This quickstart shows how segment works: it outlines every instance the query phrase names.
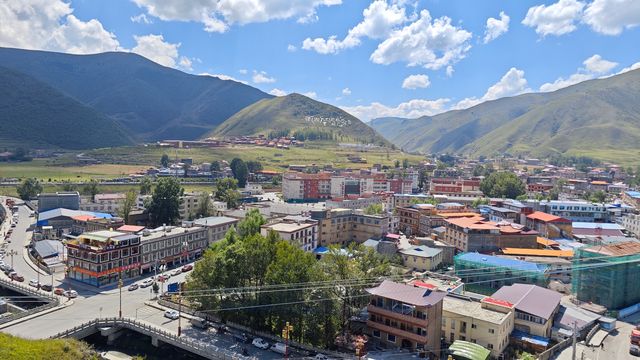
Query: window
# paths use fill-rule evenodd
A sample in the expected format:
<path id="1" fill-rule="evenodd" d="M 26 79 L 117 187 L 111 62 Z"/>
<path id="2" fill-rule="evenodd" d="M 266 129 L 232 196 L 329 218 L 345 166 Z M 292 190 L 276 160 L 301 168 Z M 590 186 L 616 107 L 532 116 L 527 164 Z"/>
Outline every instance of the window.
<path id="1" fill-rule="evenodd" d="M 477 325 L 476 324 L 472 324 L 471 327 L 472 329 L 476 329 L 477 327 Z"/>
<path id="2" fill-rule="evenodd" d="M 495 330 L 494 329 L 490 329 L 488 330 L 490 334 L 494 334 L 495 332 Z"/>
<path id="3" fill-rule="evenodd" d="M 379 338 L 380 338 L 380 331 L 378 330 L 374 330 L 372 334 L 374 337 Z"/>
<path id="4" fill-rule="evenodd" d="M 487 347 L 488 349 L 492 350 L 493 348 L 493 344 L 489 343 L 488 342 Z"/>
<path id="5" fill-rule="evenodd" d="M 390 342 L 394 343 L 396 342 L 396 338 L 395 335 L 389 334 L 387 334 L 387 340 Z"/>

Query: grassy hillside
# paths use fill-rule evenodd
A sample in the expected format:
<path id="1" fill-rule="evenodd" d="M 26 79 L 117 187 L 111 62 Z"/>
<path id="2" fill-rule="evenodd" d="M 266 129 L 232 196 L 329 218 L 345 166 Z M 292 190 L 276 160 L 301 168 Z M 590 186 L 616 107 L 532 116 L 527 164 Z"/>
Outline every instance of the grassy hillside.
<path id="1" fill-rule="evenodd" d="M 608 78 L 588 81 L 550 93 L 528 94 L 486 102 L 468 109 L 448 112 L 434 116 L 410 120 L 402 119 L 373 120 L 372 125 L 391 141 L 406 150 L 429 152 L 450 152 L 489 156 L 504 153 L 543 156 L 555 153 L 592 156 L 605 160 L 628 162 L 630 154 L 637 154 L 640 141 L 640 87 L 640 69 Z"/>
<path id="2" fill-rule="evenodd" d="M 262 100 L 243 109 L 221 124 L 207 136 L 219 137 L 262 134 L 267 135 L 272 132 L 279 133 L 286 132 L 290 135 L 300 134 L 324 136 L 339 142 L 351 142 L 370 143 L 382 145 L 389 144 L 371 128 L 353 116 L 334 106 L 319 102 L 299 94 L 291 94 L 286 96 Z"/>
<path id="3" fill-rule="evenodd" d="M 132 143 L 131 139 L 126 133 L 118 122 L 105 116 L 35 79 L 22 73 L 0 67 L 0 143 L 9 144 L 20 144 L 24 146 L 34 146 L 57 147 L 71 149 L 79 149 L 118 146 Z"/>
<path id="4" fill-rule="evenodd" d="M 131 53 L 115 52 L 90 55 L 74 55 L 40 51 L 0 48 L 0 65 L 29 75 L 74 98 L 78 101 L 105 115 L 118 120 L 133 134 L 144 140 L 154 140 L 170 138 L 195 139 L 206 133 L 241 109 L 255 102 L 272 96 L 245 84 L 206 76 L 196 76 L 159 65 L 141 56 Z"/>
<path id="5" fill-rule="evenodd" d="M 98 354 L 90 348 L 87 344 L 74 339 L 36 340 L 29 340 L 13 336 L 8 334 L 0 333 L 0 359 L 23 360 L 76 360 L 99 359 Z"/>

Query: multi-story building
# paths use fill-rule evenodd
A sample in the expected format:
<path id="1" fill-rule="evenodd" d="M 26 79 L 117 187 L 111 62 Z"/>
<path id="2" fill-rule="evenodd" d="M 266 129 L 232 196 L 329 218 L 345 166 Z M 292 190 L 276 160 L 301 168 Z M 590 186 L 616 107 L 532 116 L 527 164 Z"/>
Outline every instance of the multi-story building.
<path id="1" fill-rule="evenodd" d="M 38 194 L 38 212 L 42 213 L 49 210 L 61 208 L 72 210 L 80 210 L 80 194 L 76 191 L 70 191 L 66 192 L 44 193 Z"/>
<path id="2" fill-rule="evenodd" d="M 636 191 L 625 191 L 622 195 L 622 200 L 626 203 L 636 208 L 636 209 L 640 209 L 640 192 Z"/>
<path id="3" fill-rule="evenodd" d="M 261 226 L 261 234 L 266 237 L 269 231 L 275 231 L 280 237 L 282 239 L 300 247 L 303 251 L 312 251 L 317 247 L 318 221 L 305 216 L 288 216 L 272 223 Z"/>
<path id="4" fill-rule="evenodd" d="M 640 237 L 640 215 L 636 214 L 629 214 L 625 216 L 624 216 L 619 219 L 619 223 L 628 231 L 635 235 L 636 237 Z"/>
<path id="5" fill-rule="evenodd" d="M 338 245 L 343 246 L 351 242 L 362 243 L 371 238 L 379 238 L 390 231 L 390 216 L 385 214 L 383 215 L 368 215 L 359 210 L 343 209 L 332 209 L 328 210 L 310 210 L 311 218 L 318 220 L 318 246 Z"/>
<path id="6" fill-rule="evenodd" d="M 217 241 L 223 239 L 228 230 L 235 226 L 239 221 L 238 219 L 224 216 L 212 216 L 214 217 L 209 217 L 197 219 L 190 223 L 192 226 L 196 226 L 206 228 L 208 232 L 207 241 L 207 246 L 208 246 Z M 184 222 L 185 225 L 189 226 L 190 222 Z"/>
<path id="7" fill-rule="evenodd" d="M 400 250 L 399 252 L 402 258 L 405 267 L 421 271 L 431 271 L 436 269 L 443 263 L 443 250 L 436 248 L 432 248 L 422 245 L 418 246 L 412 246 L 409 248 Z"/>
<path id="8" fill-rule="evenodd" d="M 469 298 L 451 294 L 443 299 L 442 328 L 442 337 L 446 343 L 451 344 L 457 340 L 467 341 L 482 346 L 491 351 L 492 358 L 499 358 L 509 344 L 509 337 L 514 327 L 514 305 L 506 301 L 497 300 L 488 296 L 480 301 L 475 301 Z"/>
<path id="9" fill-rule="evenodd" d="M 332 194 L 332 187 L 331 174 L 324 172 L 313 174 L 294 172 L 288 172 L 283 175 L 282 188 L 283 197 L 285 201 L 299 201 L 303 202 L 310 201 L 317 201 L 330 198 Z M 338 194 L 337 189 L 335 194 Z"/>
<path id="10" fill-rule="evenodd" d="M 640 287 L 637 280 L 640 276 L 640 268 L 637 263 L 640 259 L 640 242 L 623 242 L 614 244 L 599 246 L 581 247 L 575 250 L 574 257 L 574 266 L 572 274 L 572 288 L 578 300 L 599 304 L 611 310 L 623 308 L 640 302 Z"/>
<path id="11" fill-rule="evenodd" d="M 420 231 L 420 219 L 422 215 L 432 216 L 436 214 L 436 206 L 429 204 L 415 204 L 407 207 L 397 207 L 396 211 L 399 221 L 398 226 L 398 230 L 409 236 L 412 235 L 426 235 Z"/>
<path id="12" fill-rule="evenodd" d="M 124 200 L 126 195 L 122 193 L 113 193 L 111 194 L 97 194 L 92 198 L 89 196 L 81 198 L 80 210 L 98 212 L 105 212 L 113 215 L 117 215 Z"/>
<path id="13" fill-rule="evenodd" d="M 572 234 L 572 221 L 558 216 L 538 211 L 526 216 L 526 225 L 527 227 L 536 231 L 542 236 L 548 238 L 570 238 Z"/>
<path id="14" fill-rule="evenodd" d="M 179 210 L 180 220 L 188 220 L 194 217 L 199 208 L 199 202 L 202 201 L 203 195 L 202 193 L 184 193 L 180 198 Z M 136 201 L 136 207 L 141 209 L 145 209 L 145 202 L 150 201 L 153 195 L 139 195 Z M 213 207 L 209 210 L 215 210 Z"/>
<path id="15" fill-rule="evenodd" d="M 339 197 L 330 199 L 326 201 L 326 208 L 329 209 L 341 208 L 344 209 L 363 209 L 371 205 L 380 204 L 384 206 L 385 202 L 382 196 L 374 195 L 369 196 L 361 196 L 341 198 Z"/>
<path id="16" fill-rule="evenodd" d="M 385 280 L 379 286 L 366 290 L 371 295 L 370 302 L 367 308 L 369 315 L 367 326 L 369 335 L 389 347 L 411 349 L 415 351 L 424 351 L 430 359 L 440 359 L 440 338 L 441 332 L 443 300 L 447 296 L 445 292 L 435 291 Z"/>
<path id="17" fill-rule="evenodd" d="M 527 284 L 514 284 L 509 286 L 504 286 L 494 293 L 491 297 L 497 300 L 505 301 L 514 305 L 515 309 L 515 317 L 514 328 L 528 334 L 550 338 L 554 317 L 559 311 L 562 294 L 556 292 L 539 286 Z"/>
<path id="18" fill-rule="evenodd" d="M 523 283 L 536 284 L 542 286 L 546 286 L 549 278 L 549 266 L 542 264 L 475 253 L 460 253 L 454 257 L 454 267 L 456 275 L 460 277 L 465 283 L 472 283 L 476 287 L 487 289 L 491 288 L 493 289 L 516 283 Z"/>
<path id="19" fill-rule="evenodd" d="M 516 224 L 502 222 L 498 223 L 487 221 L 480 217 L 461 217 L 446 220 L 446 231 L 443 241 L 453 245 L 459 250 L 465 252 L 490 252 L 499 250 L 501 248 L 511 247 L 520 248 L 537 248 L 537 241 L 538 233 Z"/>
<path id="20" fill-rule="evenodd" d="M 91 232 L 104 230 L 117 229 L 125 224 L 123 219 L 118 217 L 106 218 L 99 218 L 92 215 L 79 215 L 72 218 L 73 222 L 71 230 L 71 234 L 76 235 L 86 232 Z"/>
<path id="21" fill-rule="evenodd" d="M 527 201 L 535 207 L 539 211 L 554 215 L 578 222 L 608 222 L 610 219 L 610 215 L 605 204 L 601 204 L 582 201 L 568 201 L 552 200 L 550 201 L 545 200 L 538 202 Z"/>
<path id="22" fill-rule="evenodd" d="M 139 235 L 113 231 L 85 232 L 74 239 L 66 240 L 67 251 L 68 271 L 67 276 L 72 279 L 98 287 L 111 284 L 116 284 L 120 278 L 125 279 L 133 278 L 139 275 L 141 258 L 140 241 Z"/>
<path id="23" fill-rule="evenodd" d="M 169 226 L 164 226 L 154 229 L 144 230 L 140 240 L 141 246 L 141 262 L 140 266 L 141 272 L 147 272 L 158 265 L 174 266 L 181 263 L 190 261 L 200 256 L 208 246 L 208 230 L 203 227 L 188 227 L 188 228 Z"/>
<path id="24" fill-rule="evenodd" d="M 423 194 L 399 193 L 393 194 L 392 208 L 407 207 L 417 203 L 427 203 L 433 200 L 433 197 Z"/>
<path id="25" fill-rule="evenodd" d="M 484 206 L 480 208 L 488 217 L 489 221 L 498 222 L 506 221 L 507 222 L 513 222 L 517 224 L 518 212 L 512 209 L 496 206 Z"/>
<path id="26" fill-rule="evenodd" d="M 432 178 L 430 181 L 429 193 L 433 195 L 464 195 L 469 196 L 482 195 L 480 188 L 480 180 L 478 179 L 443 178 Z"/>

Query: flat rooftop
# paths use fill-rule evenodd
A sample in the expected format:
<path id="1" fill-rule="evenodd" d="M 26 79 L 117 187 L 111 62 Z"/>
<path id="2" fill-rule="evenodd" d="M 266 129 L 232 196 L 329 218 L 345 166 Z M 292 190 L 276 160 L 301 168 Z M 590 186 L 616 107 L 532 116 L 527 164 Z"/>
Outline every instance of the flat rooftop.
<path id="1" fill-rule="evenodd" d="M 174 227 L 169 231 L 164 231 L 160 228 L 151 231 L 149 235 L 145 235 L 143 234 L 140 238 L 142 242 L 153 240 L 164 237 L 173 237 L 205 230 L 204 227 L 195 226 L 187 228 L 179 227 Z"/>
<path id="2" fill-rule="evenodd" d="M 265 225 L 261 226 L 264 228 L 271 229 L 277 232 L 283 232 L 290 233 L 302 230 L 311 227 L 315 225 L 314 223 L 308 223 L 286 222 L 280 222 L 275 224 Z"/>
<path id="3" fill-rule="evenodd" d="M 484 308 L 480 302 L 460 299 L 448 296 L 443 299 L 443 312 L 445 311 L 456 314 L 499 325 L 508 319 L 510 313 L 504 313 Z"/>
<path id="4" fill-rule="evenodd" d="M 230 217 L 222 216 L 213 216 L 215 217 L 210 217 L 202 218 L 198 219 L 193 222 L 195 225 L 202 226 L 212 226 L 223 225 L 225 224 L 238 222 L 238 219 Z"/>

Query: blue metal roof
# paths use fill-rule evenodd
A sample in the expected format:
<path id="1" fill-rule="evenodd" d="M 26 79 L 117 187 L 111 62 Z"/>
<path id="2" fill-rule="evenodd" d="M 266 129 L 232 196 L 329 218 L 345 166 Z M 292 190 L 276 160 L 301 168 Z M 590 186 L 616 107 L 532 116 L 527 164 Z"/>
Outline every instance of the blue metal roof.
<path id="1" fill-rule="evenodd" d="M 512 268 L 523 271 L 544 272 L 547 268 L 545 265 L 524 261 L 507 258 L 505 258 L 477 253 L 464 253 L 456 256 L 456 258 L 465 261 L 498 267 Z"/>
<path id="2" fill-rule="evenodd" d="M 573 229 L 595 229 L 599 228 L 605 230 L 624 230 L 624 227 L 618 224 L 612 223 L 605 223 L 583 222 L 573 222 L 572 225 Z"/>
<path id="3" fill-rule="evenodd" d="M 68 209 L 64 208 L 58 208 L 46 211 L 45 211 L 38 214 L 37 226 L 44 226 L 48 224 L 48 220 L 53 219 L 59 217 L 72 217 L 84 215 L 88 215 L 93 216 L 97 218 L 104 218 L 109 219 L 113 217 L 111 214 L 94 212 L 75 210 Z"/>
<path id="4" fill-rule="evenodd" d="M 627 191 L 626 194 L 631 197 L 636 198 L 640 198 L 640 192 L 636 191 Z"/>
<path id="5" fill-rule="evenodd" d="M 546 347 L 549 345 L 550 340 L 547 338 L 530 334 L 520 330 L 514 329 L 512 333 L 511 332 L 511 337 L 521 341 L 529 343 Z"/>

